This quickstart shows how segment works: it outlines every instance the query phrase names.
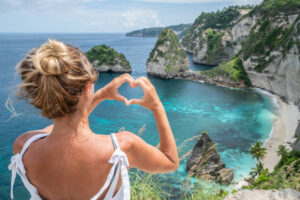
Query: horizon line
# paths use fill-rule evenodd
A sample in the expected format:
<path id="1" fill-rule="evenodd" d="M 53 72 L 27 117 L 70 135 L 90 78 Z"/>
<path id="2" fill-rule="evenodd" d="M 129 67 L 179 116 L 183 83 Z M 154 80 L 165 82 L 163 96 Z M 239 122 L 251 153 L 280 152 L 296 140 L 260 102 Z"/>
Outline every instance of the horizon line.
<path id="1" fill-rule="evenodd" d="M 11 33 L 16 34 L 125 34 L 128 32 L 0 32 L 0 34 L 7 34 Z"/>

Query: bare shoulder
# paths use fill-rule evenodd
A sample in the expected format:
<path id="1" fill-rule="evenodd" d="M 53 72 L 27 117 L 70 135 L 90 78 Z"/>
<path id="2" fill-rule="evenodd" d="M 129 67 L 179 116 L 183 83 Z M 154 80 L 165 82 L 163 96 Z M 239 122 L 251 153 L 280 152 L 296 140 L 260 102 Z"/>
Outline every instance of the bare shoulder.
<path id="1" fill-rule="evenodd" d="M 34 130 L 36 131 L 31 131 L 24 133 L 19 136 L 18 136 L 13 145 L 13 154 L 15 154 L 20 153 L 23 147 L 27 140 L 33 136 L 41 133 L 41 130 Z"/>
<path id="2" fill-rule="evenodd" d="M 127 152 L 129 151 L 136 146 L 137 142 L 138 144 L 140 140 L 143 140 L 140 137 L 133 133 L 128 131 L 121 131 L 123 132 L 116 133 L 116 136 L 120 147 L 122 151 Z"/>

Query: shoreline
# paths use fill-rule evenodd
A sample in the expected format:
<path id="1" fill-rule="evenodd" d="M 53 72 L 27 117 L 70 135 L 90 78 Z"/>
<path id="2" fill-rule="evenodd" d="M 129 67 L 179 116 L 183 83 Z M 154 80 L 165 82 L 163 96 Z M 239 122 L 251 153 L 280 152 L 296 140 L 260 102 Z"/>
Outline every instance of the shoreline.
<path id="1" fill-rule="evenodd" d="M 300 113 L 299 109 L 295 104 L 291 103 L 287 103 L 281 100 L 279 96 L 271 94 L 276 100 L 278 106 L 273 124 L 273 127 L 268 139 L 264 143 L 264 145 L 267 150 L 266 156 L 262 161 L 264 168 L 268 168 L 271 173 L 279 161 L 281 157 L 277 155 L 278 145 L 285 145 L 290 150 L 290 144 L 293 140 L 296 129 L 298 125 L 298 121 L 300 118 Z"/>
<path id="2" fill-rule="evenodd" d="M 294 141 L 294 137 L 300 118 L 300 111 L 298 107 L 294 103 L 290 103 L 285 102 L 277 95 L 269 92 L 260 88 L 252 88 L 259 92 L 270 97 L 273 102 L 275 108 L 275 112 L 273 121 L 273 125 L 268 138 L 264 142 L 263 144 L 267 152 L 264 159 L 262 161 L 264 168 L 268 168 L 269 172 L 273 172 L 274 168 L 278 163 L 280 161 L 281 157 L 277 155 L 278 145 L 285 145 L 290 151 L 291 147 L 290 143 Z M 248 185 L 248 183 L 245 179 L 251 177 L 248 175 L 236 183 L 233 187 L 235 189 L 240 189 L 244 185 Z"/>
<path id="3" fill-rule="evenodd" d="M 274 106 L 275 110 L 272 129 L 269 134 L 268 138 L 263 142 L 264 147 L 265 147 L 267 152 L 264 159 L 262 161 L 264 168 L 268 168 L 270 173 L 273 171 L 275 166 L 277 165 L 281 158 L 277 153 L 279 145 L 285 145 L 289 151 L 291 148 L 291 143 L 294 142 L 294 137 L 298 124 L 300 120 L 300 110 L 297 105 L 291 102 L 286 102 L 282 100 L 280 96 L 264 89 L 256 87 L 248 87 L 254 90 L 265 95 L 269 96 Z M 212 82 L 206 82 L 208 81 L 189 77 L 173 77 L 176 79 L 186 80 L 193 81 L 201 83 L 206 83 L 214 85 L 231 89 L 244 89 L 246 88 L 236 87 L 226 84 L 214 81 Z M 238 181 L 234 188 L 239 188 L 243 185 L 247 185 L 247 182 L 243 179 Z M 249 177 L 248 175 L 243 178 Z"/>

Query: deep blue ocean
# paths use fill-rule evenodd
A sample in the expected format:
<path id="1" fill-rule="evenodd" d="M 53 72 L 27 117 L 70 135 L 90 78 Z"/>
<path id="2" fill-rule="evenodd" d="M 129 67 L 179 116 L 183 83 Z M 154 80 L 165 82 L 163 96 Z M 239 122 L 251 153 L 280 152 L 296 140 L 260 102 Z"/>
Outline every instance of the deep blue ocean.
<path id="1" fill-rule="evenodd" d="M 266 141 L 272 129 L 273 121 L 272 117 L 276 111 L 271 97 L 253 89 L 233 89 L 185 80 L 163 80 L 158 78 L 148 77 L 156 88 L 166 110 L 178 146 L 187 139 L 198 135 L 205 129 L 216 143 L 222 159 L 227 167 L 234 169 L 236 182 L 249 174 L 251 167 L 255 167 L 255 162 L 248 153 L 251 144 L 257 141 Z M 20 81 L 19 76 L 15 75 L 15 66 L 25 55 L 30 49 L 42 44 L 50 37 L 78 47 L 85 52 L 95 45 L 106 44 L 114 48 L 125 55 L 131 64 L 133 71 L 131 75 L 135 78 L 142 76 L 147 76 L 145 64 L 151 50 L 155 46 L 156 38 L 137 38 L 127 37 L 123 34 L 32 34 L 1 33 L 0 38 L 0 128 L 0 200 L 9 199 L 10 183 L 11 174 L 8 167 L 12 153 L 12 144 L 19 135 L 27 131 L 44 128 L 52 122 L 40 116 L 39 111 L 21 100 L 14 102 L 15 114 L 11 113 L 5 106 L 6 100 L 16 92 L 16 86 Z M 145 129 L 142 135 L 143 140 L 153 145 L 159 144 L 157 128 L 152 113 L 144 108 L 137 105 L 128 106 L 116 101 L 104 101 L 96 108 L 90 116 L 91 129 L 96 133 L 105 134 L 116 132 L 122 127 L 129 131 L 137 133 L 144 124 Z M 140 88 L 134 89 L 125 84 L 118 91 L 128 98 L 142 97 L 143 93 Z M 21 181 L 18 177 L 14 189 L 15 199 L 29 199 Z M 99 75 L 99 79 L 94 88 L 98 89 L 120 74 L 104 73 Z M 185 167 L 185 160 L 183 160 L 178 170 L 172 174 L 182 179 L 186 178 Z M 196 140 L 192 140 L 180 148 L 180 155 L 184 154 L 194 146 Z M 212 67 L 191 64 L 191 70 L 206 70 Z"/>

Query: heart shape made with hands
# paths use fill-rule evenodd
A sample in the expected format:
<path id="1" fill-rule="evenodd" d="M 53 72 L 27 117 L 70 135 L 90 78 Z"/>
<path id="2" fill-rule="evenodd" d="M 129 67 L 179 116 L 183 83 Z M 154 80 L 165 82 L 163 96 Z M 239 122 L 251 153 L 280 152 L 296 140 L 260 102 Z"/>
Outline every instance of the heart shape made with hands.
<path id="1" fill-rule="evenodd" d="M 121 79 L 121 77 L 117 84 L 117 91 L 118 93 L 116 94 L 117 98 L 117 100 L 119 100 L 125 103 L 127 106 L 133 104 L 140 104 L 142 101 L 144 97 L 145 90 L 145 83 L 140 83 L 145 81 L 141 79 L 145 79 L 145 77 L 139 78 L 135 80 L 130 76 Z M 130 97 L 131 98 L 126 97 L 122 94 L 120 93 L 119 89 L 126 84 L 127 82 L 129 86 L 128 88 L 134 88 L 134 90 L 130 89 L 126 89 L 127 93 Z M 138 95 L 140 94 L 144 96 L 142 96 Z M 138 89 L 135 89 L 136 88 Z"/>
<path id="2" fill-rule="evenodd" d="M 136 99 L 142 100 L 144 95 L 144 92 L 141 86 L 132 85 L 128 83 L 124 83 L 119 87 L 118 91 L 120 96 L 121 95 L 124 99 L 125 100 L 121 102 L 125 103 L 127 106 L 131 104 L 128 102 L 133 102 L 130 100 L 138 100 Z"/>

